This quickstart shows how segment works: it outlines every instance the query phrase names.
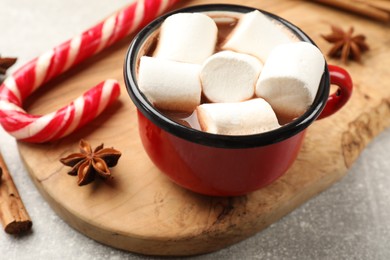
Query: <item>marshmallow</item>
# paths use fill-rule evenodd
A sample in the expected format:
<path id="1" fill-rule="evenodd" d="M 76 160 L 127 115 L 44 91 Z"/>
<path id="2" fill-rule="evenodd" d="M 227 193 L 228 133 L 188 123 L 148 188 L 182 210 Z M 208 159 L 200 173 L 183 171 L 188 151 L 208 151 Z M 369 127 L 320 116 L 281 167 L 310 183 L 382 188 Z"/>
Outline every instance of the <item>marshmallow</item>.
<path id="1" fill-rule="evenodd" d="M 245 135 L 256 134 L 272 130 L 277 128 L 280 126 L 276 116 L 270 105 L 263 98 L 257 98 L 246 101 L 234 103 L 215 103 L 203 104 L 197 107 L 196 111 L 201 129 L 204 131 L 215 134 L 230 135 Z"/>
<path id="2" fill-rule="evenodd" d="M 239 22 L 222 47 L 222 49 L 231 50 L 238 52 L 245 53 L 255 56 L 264 62 L 265 62 L 269 54 L 274 47 L 280 44 L 292 42 L 292 40 L 286 33 L 267 17 L 259 11 L 255 10 L 242 16 Z"/>
<path id="3" fill-rule="evenodd" d="M 293 119 L 303 114 L 312 103 L 316 95 L 322 75 L 324 71 L 325 61 L 323 56 L 319 49 L 310 43 L 304 42 L 297 42 L 277 46 L 271 53 L 268 58 L 259 77 L 256 87 L 256 95 L 263 98 L 269 102 L 276 113 L 286 118 Z"/>
<path id="4" fill-rule="evenodd" d="M 245 54 L 238 53 L 230 51 L 222 51 L 211 56 L 205 61 L 201 70 L 200 75 L 203 90 L 203 94 L 212 102 L 237 102 L 249 99 L 254 96 L 255 85 L 261 70 L 262 64 L 259 60 L 252 56 Z"/>
<path id="5" fill-rule="evenodd" d="M 191 64 L 178 62 L 150 57 L 144 56 L 140 58 L 138 85 L 140 90 L 155 107 L 165 110 L 173 111 L 192 112 L 200 104 L 201 92 L 201 86 L 199 78 L 199 74 L 201 66 L 197 64 Z"/>
<path id="6" fill-rule="evenodd" d="M 162 23 L 158 45 L 154 56 L 156 57 L 178 61 L 189 63 L 201 63 L 208 57 L 213 54 L 216 46 L 218 30 L 216 24 L 212 18 L 204 14 L 198 13 L 179 13 L 170 16 Z"/>

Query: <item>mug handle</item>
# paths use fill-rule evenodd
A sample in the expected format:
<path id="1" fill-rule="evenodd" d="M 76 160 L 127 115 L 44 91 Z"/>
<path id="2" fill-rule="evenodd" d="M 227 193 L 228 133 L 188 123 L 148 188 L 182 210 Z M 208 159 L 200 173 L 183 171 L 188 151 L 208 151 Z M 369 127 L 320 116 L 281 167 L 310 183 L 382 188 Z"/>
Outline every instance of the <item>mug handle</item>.
<path id="1" fill-rule="evenodd" d="M 353 85 L 352 80 L 348 72 L 340 67 L 333 65 L 328 65 L 329 72 L 330 78 L 330 83 L 338 86 L 337 91 L 329 96 L 326 104 L 323 110 L 317 119 L 321 119 L 329 116 L 333 114 L 343 107 L 350 98 L 352 94 Z"/>

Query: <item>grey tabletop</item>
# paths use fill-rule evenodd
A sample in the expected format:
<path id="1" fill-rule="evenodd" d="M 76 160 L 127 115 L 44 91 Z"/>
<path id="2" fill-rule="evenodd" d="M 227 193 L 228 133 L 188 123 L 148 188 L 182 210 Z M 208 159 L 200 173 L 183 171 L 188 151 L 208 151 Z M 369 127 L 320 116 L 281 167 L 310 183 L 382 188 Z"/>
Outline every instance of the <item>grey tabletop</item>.
<path id="1" fill-rule="evenodd" d="M 390 129 L 387 129 L 367 147 L 349 171 L 345 178 L 263 231 L 239 243 L 214 253 L 195 257 L 201 259 L 390 259 L 390 159 Z M 137 255 L 112 248 L 98 243 L 74 230 L 60 218 L 56 214 L 44 200 L 32 182 L 19 156 L 15 140 L 0 127 L 0 148 L 24 202 L 33 220 L 33 230 L 24 236 L 12 236 L 0 231 L 0 259 L 149 259 L 150 257 Z M 104 1 L 88 0 L 81 1 L 73 0 L 41 1 L 18 0 L 0 0 L 0 54 L 18 57 L 18 62 L 9 72 L 13 71 L 31 59 L 88 28 L 121 7 L 127 4 L 129 0 Z"/>

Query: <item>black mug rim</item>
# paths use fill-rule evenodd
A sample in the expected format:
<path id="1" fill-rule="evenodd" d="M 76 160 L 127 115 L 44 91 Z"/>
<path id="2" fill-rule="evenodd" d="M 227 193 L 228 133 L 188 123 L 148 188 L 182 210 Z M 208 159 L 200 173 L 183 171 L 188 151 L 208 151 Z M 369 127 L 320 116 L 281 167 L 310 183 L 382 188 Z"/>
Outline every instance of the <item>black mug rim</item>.
<path id="1" fill-rule="evenodd" d="M 291 122 L 274 130 L 258 134 L 246 135 L 227 135 L 213 134 L 187 127 L 172 120 L 163 115 L 159 110 L 155 108 L 139 90 L 136 80 L 136 59 L 140 48 L 151 33 L 155 31 L 167 17 L 173 14 L 181 12 L 202 12 L 223 11 L 245 13 L 257 10 L 274 19 L 280 22 L 290 30 L 303 41 L 308 42 L 316 46 L 313 40 L 298 27 L 286 20 L 276 15 L 263 10 L 242 5 L 220 4 L 208 4 L 206 5 L 198 5 L 175 10 L 165 14 L 155 19 L 142 29 L 134 38 L 129 47 L 125 57 L 124 66 L 124 79 L 127 91 L 133 102 L 143 115 L 153 123 L 169 133 L 188 141 L 204 145 L 221 148 L 251 148 L 273 144 L 287 139 L 299 133 L 307 128 L 320 114 L 325 106 L 328 99 L 330 87 L 329 71 L 326 60 L 324 70 L 316 96 L 312 104 L 303 115 Z"/>

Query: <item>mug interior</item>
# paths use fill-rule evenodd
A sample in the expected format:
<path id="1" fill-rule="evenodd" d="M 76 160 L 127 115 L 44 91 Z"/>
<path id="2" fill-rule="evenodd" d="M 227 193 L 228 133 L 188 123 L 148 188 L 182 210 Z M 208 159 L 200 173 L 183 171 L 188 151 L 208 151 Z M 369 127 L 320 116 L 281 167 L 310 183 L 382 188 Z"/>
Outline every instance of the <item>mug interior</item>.
<path id="1" fill-rule="evenodd" d="M 138 87 L 137 80 L 137 68 L 140 56 L 139 54 L 148 40 L 156 31 L 167 17 L 175 13 L 188 12 L 192 13 L 196 12 L 231 15 L 248 13 L 257 10 L 280 23 L 292 32 L 299 40 L 315 44 L 301 29 L 282 18 L 262 10 L 244 6 L 224 4 L 214 4 L 210 5 L 204 5 L 194 6 L 173 11 L 162 16 L 154 20 L 141 31 L 137 35 L 132 42 L 126 54 L 124 68 L 124 77 L 127 90 L 133 102 L 143 115 L 159 127 L 174 135 L 189 141 L 208 146 L 223 148 L 250 148 L 268 145 L 282 141 L 304 130 L 319 116 L 327 101 L 330 87 L 328 67 L 325 60 L 325 67 L 315 99 L 305 113 L 291 122 L 274 130 L 258 134 L 248 135 L 228 135 L 212 134 L 183 125 L 176 122 L 166 116 L 151 104 Z"/>

